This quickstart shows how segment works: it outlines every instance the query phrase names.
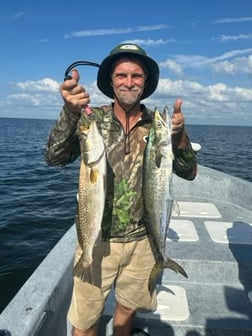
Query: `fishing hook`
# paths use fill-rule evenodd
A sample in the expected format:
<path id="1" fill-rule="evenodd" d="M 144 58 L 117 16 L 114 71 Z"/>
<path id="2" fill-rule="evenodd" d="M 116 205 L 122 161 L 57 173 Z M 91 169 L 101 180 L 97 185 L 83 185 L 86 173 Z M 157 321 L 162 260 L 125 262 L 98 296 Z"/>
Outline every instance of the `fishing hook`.
<path id="1" fill-rule="evenodd" d="M 76 66 L 83 65 L 87 65 L 96 67 L 100 67 L 101 66 L 97 63 L 88 61 L 77 61 L 73 63 L 66 69 L 65 74 L 64 80 L 67 80 L 73 78 L 69 74 L 73 68 L 74 69 Z"/>

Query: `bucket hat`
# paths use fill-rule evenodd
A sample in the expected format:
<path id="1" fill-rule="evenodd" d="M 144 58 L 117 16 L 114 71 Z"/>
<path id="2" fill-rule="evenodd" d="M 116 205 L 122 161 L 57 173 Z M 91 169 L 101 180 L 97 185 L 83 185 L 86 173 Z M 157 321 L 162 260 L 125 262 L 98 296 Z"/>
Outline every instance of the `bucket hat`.
<path id="1" fill-rule="evenodd" d="M 143 64 L 147 70 L 148 74 L 147 83 L 144 89 L 141 99 L 144 99 L 150 96 L 155 90 L 157 86 L 159 78 L 159 68 L 156 62 L 146 54 L 146 52 L 142 48 L 135 44 L 129 43 L 125 43 L 117 46 L 112 50 L 108 56 L 104 59 L 100 65 L 97 76 L 97 86 L 104 94 L 110 98 L 114 99 L 114 94 L 113 89 L 111 85 L 111 72 L 113 63 L 118 59 L 124 56 L 130 55 L 134 56 L 140 60 Z"/>

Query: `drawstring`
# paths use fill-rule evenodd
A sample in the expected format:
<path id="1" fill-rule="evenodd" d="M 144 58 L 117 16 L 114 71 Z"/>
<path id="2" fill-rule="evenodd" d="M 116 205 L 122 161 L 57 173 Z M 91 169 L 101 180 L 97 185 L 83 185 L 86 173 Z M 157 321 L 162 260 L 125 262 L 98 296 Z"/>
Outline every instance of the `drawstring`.
<path id="1" fill-rule="evenodd" d="M 130 123 L 129 118 L 130 120 L 130 114 L 129 112 L 134 108 L 137 103 L 129 110 L 124 112 L 126 112 L 126 119 L 125 136 L 125 154 L 129 154 L 130 152 Z"/>
<path id="2" fill-rule="evenodd" d="M 127 110 L 120 104 L 120 100 L 115 96 L 116 97 L 118 102 L 121 107 L 125 112 L 126 116 L 126 121 L 125 138 L 125 154 L 129 154 L 130 152 L 130 141 L 129 137 L 130 133 L 130 124 L 129 120 L 130 116 L 130 113 L 135 107 L 139 102 L 140 101 L 136 101 L 134 105 L 129 109 Z"/>
<path id="3" fill-rule="evenodd" d="M 126 128 L 125 143 L 125 154 L 129 154 L 130 152 L 130 146 L 129 131 L 129 113 L 126 113 Z"/>

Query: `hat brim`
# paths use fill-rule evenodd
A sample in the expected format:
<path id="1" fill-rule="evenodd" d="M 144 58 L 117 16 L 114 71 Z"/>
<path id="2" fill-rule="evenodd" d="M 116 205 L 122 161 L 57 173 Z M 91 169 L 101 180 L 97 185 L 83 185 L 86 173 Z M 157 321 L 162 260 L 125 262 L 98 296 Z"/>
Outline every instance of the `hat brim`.
<path id="1" fill-rule="evenodd" d="M 114 99 L 114 92 L 112 86 L 111 79 L 110 75 L 112 66 L 115 60 L 123 57 L 129 55 L 129 51 L 119 54 L 111 55 L 105 58 L 102 62 L 99 68 L 97 76 L 97 85 L 101 92 L 110 98 Z M 147 84 L 144 89 L 141 99 L 144 99 L 150 96 L 155 90 L 158 84 L 159 76 L 159 68 L 157 64 L 154 60 L 149 57 L 134 53 L 130 53 L 132 55 L 141 60 L 148 71 L 148 75 Z"/>

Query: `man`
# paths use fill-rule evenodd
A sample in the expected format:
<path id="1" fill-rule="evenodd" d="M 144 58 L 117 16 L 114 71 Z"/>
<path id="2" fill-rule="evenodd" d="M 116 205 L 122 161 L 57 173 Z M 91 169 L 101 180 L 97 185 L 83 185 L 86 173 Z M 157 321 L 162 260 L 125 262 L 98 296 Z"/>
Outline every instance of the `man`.
<path id="1" fill-rule="evenodd" d="M 152 293 L 148 292 L 148 282 L 150 273 L 155 262 L 149 243 L 144 220 L 144 213 L 142 191 L 142 172 L 144 151 L 146 146 L 146 141 L 154 113 L 139 101 L 150 96 L 156 89 L 159 78 L 159 68 L 156 62 L 146 54 L 144 50 L 135 44 L 121 44 L 113 49 L 108 57 L 103 60 L 98 71 L 97 80 L 98 87 L 105 95 L 114 100 L 112 104 L 100 107 L 92 107 L 91 112 L 95 115 L 99 129 L 103 137 L 107 156 L 107 181 L 106 202 L 102 225 L 102 243 L 94 248 L 93 255 L 93 267 L 96 271 L 94 285 L 75 277 L 71 303 L 68 316 L 73 327 L 72 336 L 92 336 L 97 335 L 97 323 L 103 311 L 106 299 L 112 287 L 115 287 L 116 305 L 113 321 L 114 327 L 113 336 L 147 335 L 143 332 L 131 331 L 137 309 L 154 310 L 156 307 L 156 292 Z M 90 102 L 90 98 L 84 87 L 79 84 L 79 75 L 77 70 L 72 70 L 72 77 L 64 82 L 59 89 L 64 100 L 64 105 L 59 118 L 49 137 L 46 158 L 48 164 L 62 166 L 75 160 L 80 154 L 80 149 L 78 133 L 78 124 L 83 108 L 87 107 Z M 182 100 L 177 99 L 174 105 L 174 112 L 172 117 L 173 129 L 172 139 L 174 156 L 174 171 L 178 176 L 192 181 L 196 177 L 197 162 L 184 126 L 184 117 L 181 111 Z M 81 255 L 81 249 L 78 245 L 76 255 L 75 263 Z M 123 196 L 124 201 L 119 203 Z"/>

